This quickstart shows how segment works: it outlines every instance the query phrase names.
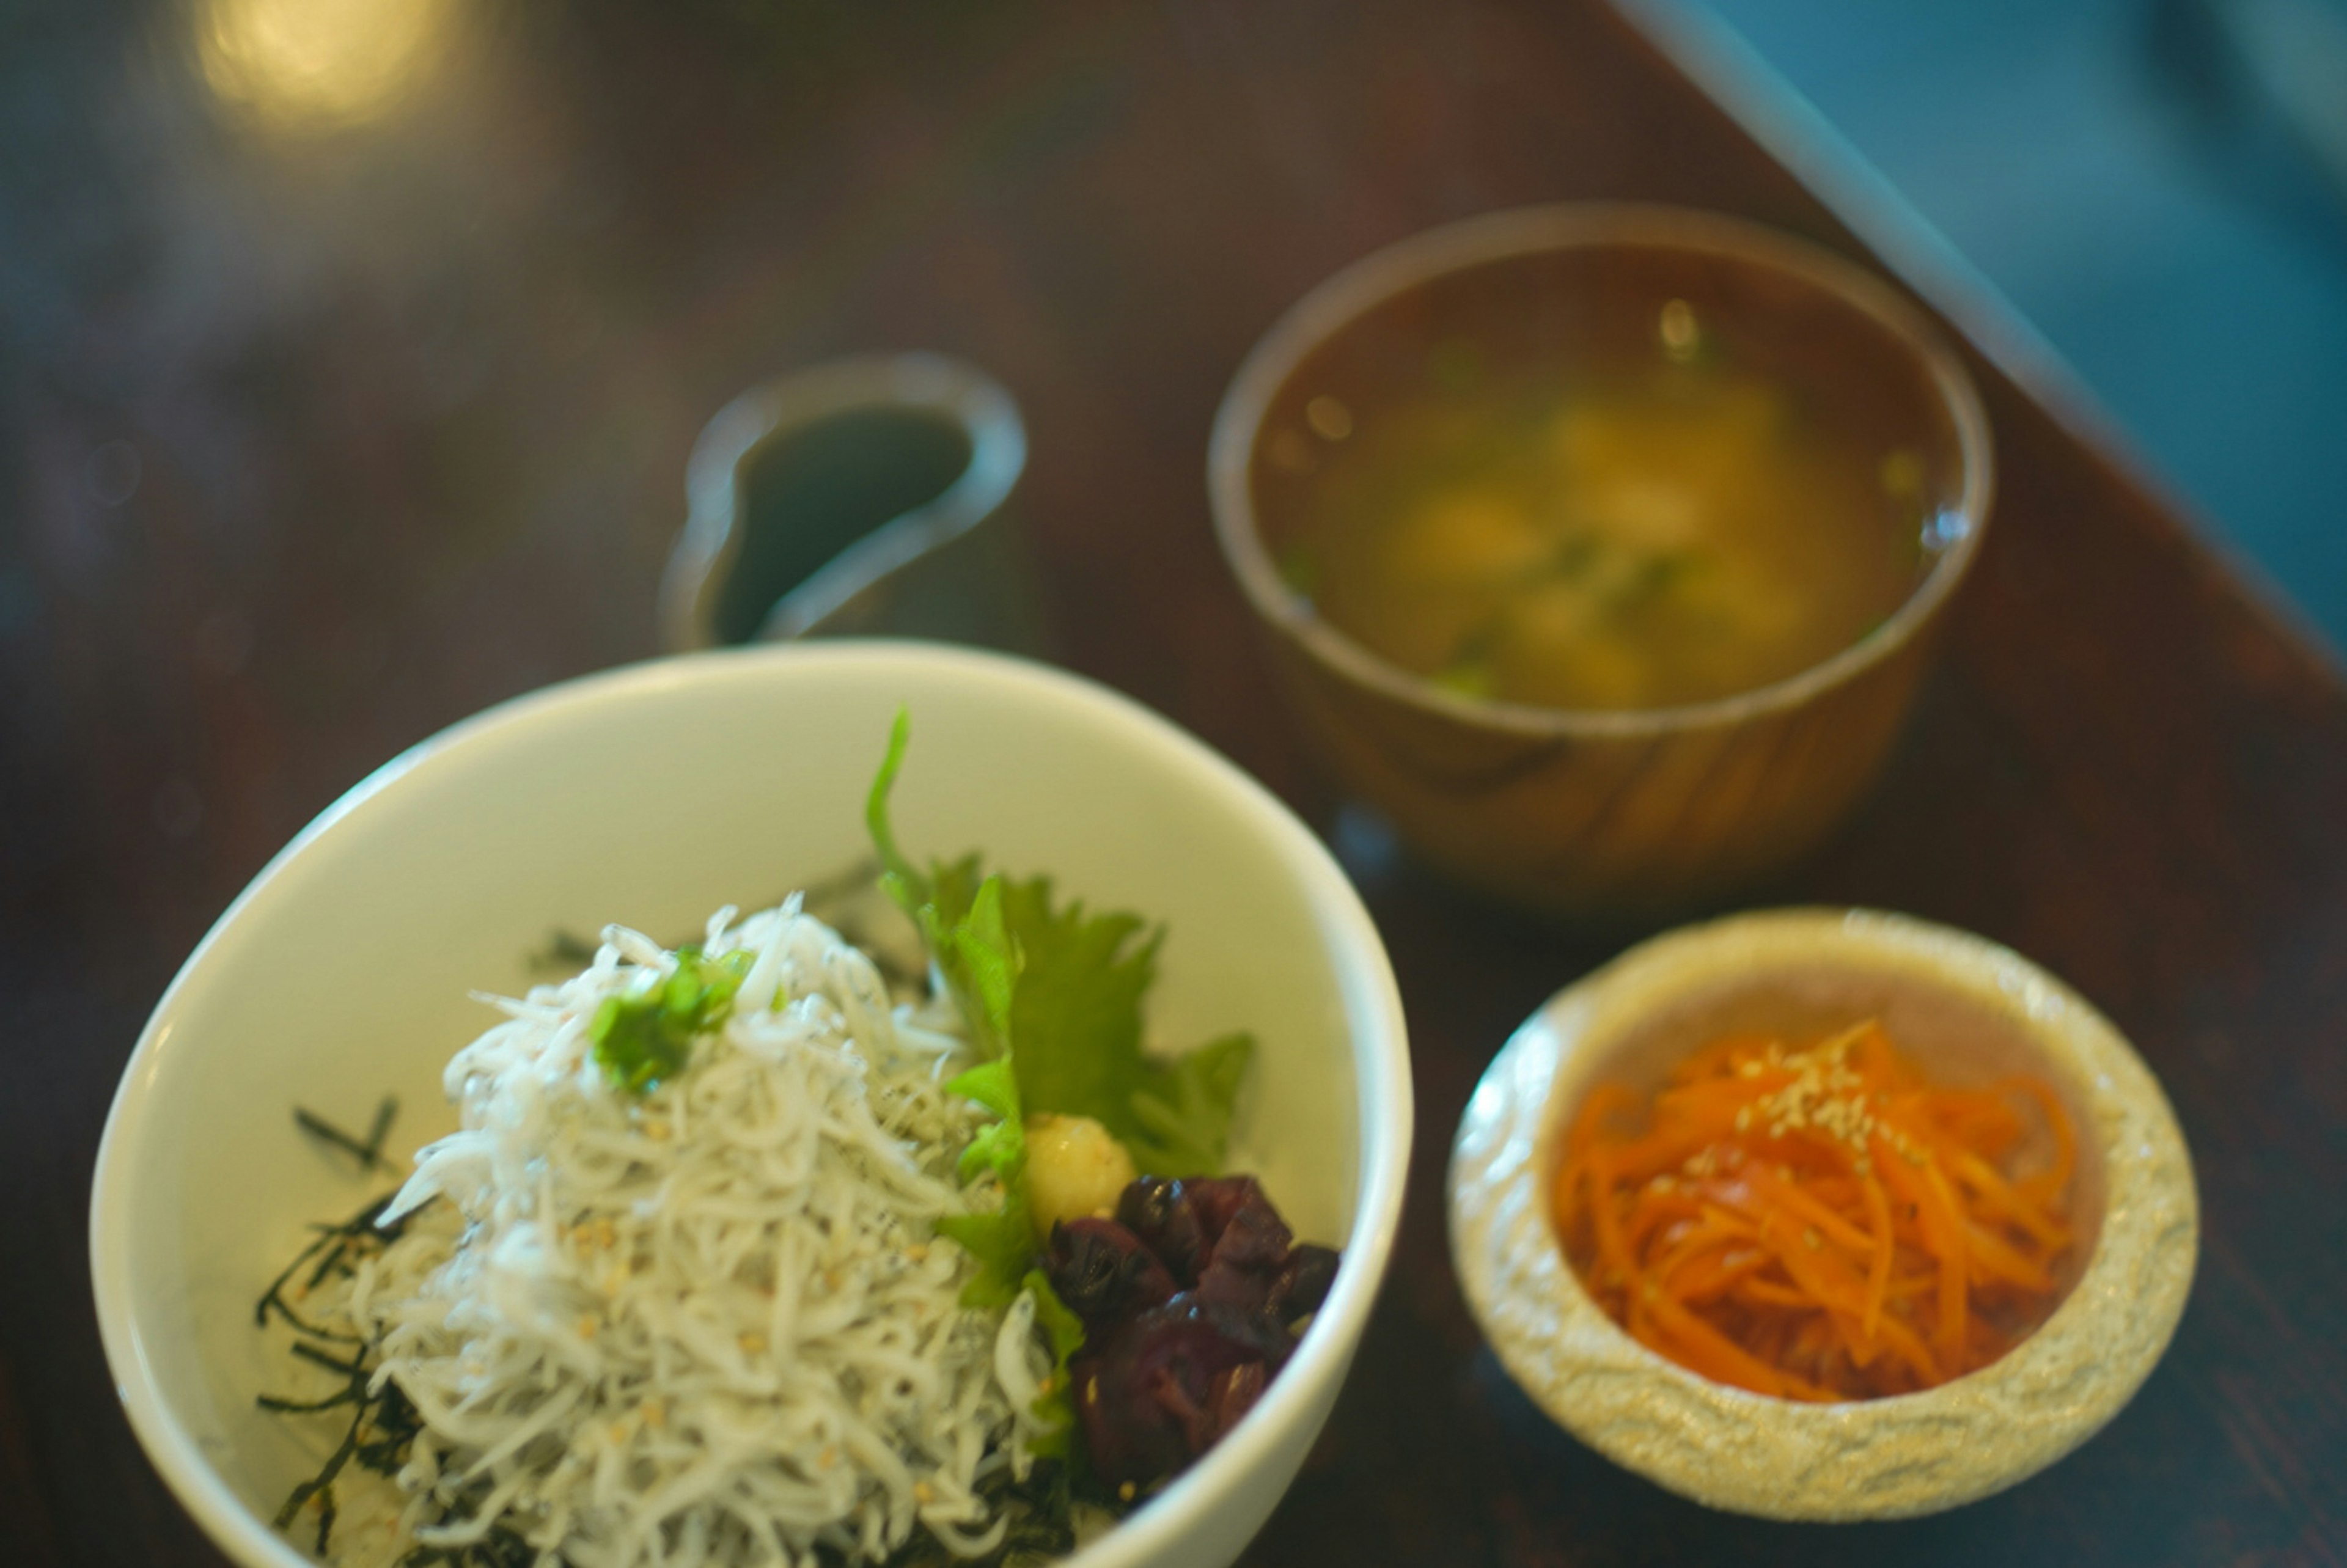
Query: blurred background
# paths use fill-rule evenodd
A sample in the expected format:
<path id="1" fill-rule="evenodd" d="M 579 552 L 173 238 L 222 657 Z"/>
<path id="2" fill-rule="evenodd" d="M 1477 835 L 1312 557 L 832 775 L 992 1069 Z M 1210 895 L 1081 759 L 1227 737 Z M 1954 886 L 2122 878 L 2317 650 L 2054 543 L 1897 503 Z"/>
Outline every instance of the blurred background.
<path id="1" fill-rule="evenodd" d="M 2332 0 L 1712 0 L 1707 14 L 1745 66 L 1774 73 L 1808 101 L 2069 364 L 2151 466 L 2338 651 L 2347 638 L 2347 3 Z"/>
<path id="2" fill-rule="evenodd" d="M 734 393 L 784 368 L 856 350 L 927 347 L 963 354 L 1037 396 L 1027 497 L 1039 543 L 1070 583 L 1068 633 L 1099 675 L 1164 707 L 1253 671 L 1235 648 L 1211 667 L 1167 661 L 1169 600 L 1086 520 L 1147 461 L 1196 475 L 1213 403 L 1276 302 L 1430 220 L 1553 197 L 1548 149 L 1620 116 L 1500 3 L 1461 6 L 1405 50 L 1412 5 L 1160 0 L 1068 9 L 1007 0 L 0 0 L 0 808 L 25 821 L 114 824 L 93 840 L 28 829 L 0 845 L 0 878 L 39 900 L 114 907 L 88 856 L 140 895 L 129 920 L 171 958 L 298 823 L 398 748 L 518 690 L 643 656 L 694 433 Z M 2004 297 L 2198 523 L 2334 651 L 2347 641 L 2347 0 L 1616 0 L 1648 26 L 1695 39 L 1747 93 L 1885 177 L 1844 210 L 1910 204 L 1946 242 L 1946 265 Z M 1203 521 L 1203 481 L 1126 499 L 1117 527 L 1166 539 L 1183 571 L 1224 590 Z M 1242 234 L 1263 298 L 1204 285 L 1182 258 L 1202 231 Z M 1715 159 L 1676 198 L 1716 200 L 1739 176 Z M 1607 151 L 1573 178 L 1604 193 L 1634 165 Z M 1129 139 L 1153 177 L 1121 179 L 1101 149 Z M 1144 37 L 1170 59 L 1157 86 L 1130 63 Z M 1343 90 L 1316 105 L 1284 85 L 1307 71 Z M 1611 134 L 1668 149 L 1671 126 L 1627 125 Z M 1122 356 L 1166 367 L 1137 385 Z"/>
<path id="3" fill-rule="evenodd" d="M 399 746 L 519 689 L 642 655 L 692 434 L 727 396 L 784 366 L 870 347 L 942 347 L 1030 386 L 1098 362 L 1093 395 L 1043 408 L 1031 495 L 1043 544 L 1073 574 L 1122 569 L 1080 518 L 1146 443 L 1195 460 L 1227 366 L 1143 388 L 1116 384 L 1113 354 L 1253 338 L 1263 307 L 1199 288 L 1172 260 L 1204 214 L 1233 226 L 1285 296 L 1400 232 L 1552 191 L 1531 127 L 1603 116 L 1603 103 L 1562 101 L 1501 6 L 1469 7 L 1415 56 L 1374 54 L 1346 5 L 1133 4 L 1046 22 L 1030 0 L 88 0 L 0 3 L 0 800 L 39 819 L 81 802 L 142 832 L 104 854 L 206 845 L 197 910 L 231 892 L 297 822 Z M 1802 104 L 1948 241 L 1949 263 L 2008 298 L 2192 515 L 2333 651 L 2347 642 L 2347 0 L 1623 0 L 1696 36 L 1769 103 Z M 1110 611 L 1113 591 L 1080 597 L 1072 633 L 1111 679 L 1167 705 L 1207 671 L 1168 668 Z M 1197 102 L 1137 103 L 1122 50 L 1160 27 L 1196 71 Z M 1164 173 L 1146 190 L 1093 184 L 1097 138 L 1131 124 Z M 1185 562 L 1219 583 L 1194 491 L 1143 498 L 1125 526 L 1197 531 Z M 61 836 L 25 835 L 11 876 L 84 897 Z M 1357 107 L 1315 112 L 1271 84 L 1305 61 L 1348 86 Z M 1251 198 L 1249 134 L 1288 149 Z"/>

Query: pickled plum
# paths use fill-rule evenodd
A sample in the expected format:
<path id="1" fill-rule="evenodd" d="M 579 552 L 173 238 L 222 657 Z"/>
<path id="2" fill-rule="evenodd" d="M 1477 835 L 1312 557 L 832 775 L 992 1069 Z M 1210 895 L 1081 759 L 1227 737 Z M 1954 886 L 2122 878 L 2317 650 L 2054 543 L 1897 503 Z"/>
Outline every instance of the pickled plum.
<path id="1" fill-rule="evenodd" d="M 1059 1298 L 1085 1323 L 1088 1337 L 1098 1337 L 1137 1313 L 1164 1302 L 1175 1293 L 1176 1283 L 1158 1258 L 1130 1231 L 1112 1221 L 1088 1217 L 1058 1223 L 1052 1227 L 1046 1255 L 1047 1274 Z"/>
<path id="2" fill-rule="evenodd" d="M 1299 1321 L 1317 1309 L 1333 1281 L 1339 1255 L 1325 1246 L 1299 1245 L 1253 1176 L 1182 1180 L 1144 1176 L 1123 1189 L 1113 1219 L 1083 1218 L 1053 1226 L 1046 1268 L 1055 1292 L 1085 1323 L 1087 1342 L 1070 1365 L 1090 1461 L 1095 1475 L 1127 1496 L 1174 1474 L 1217 1442 L 1255 1403 L 1296 1348 Z"/>

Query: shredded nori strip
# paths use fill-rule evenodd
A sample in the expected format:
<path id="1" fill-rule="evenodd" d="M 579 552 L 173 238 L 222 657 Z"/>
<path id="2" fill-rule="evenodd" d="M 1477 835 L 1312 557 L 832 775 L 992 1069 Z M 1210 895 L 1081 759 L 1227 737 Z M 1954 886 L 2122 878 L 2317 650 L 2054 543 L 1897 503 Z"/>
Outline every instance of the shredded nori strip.
<path id="1" fill-rule="evenodd" d="M 403 1393 L 387 1380 L 381 1394 L 369 1392 L 375 1370 L 372 1349 L 359 1337 L 322 1327 L 295 1309 L 286 1294 L 299 1275 L 297 1299 L 335 1277 L 349 1277 L 364 1258 L 377 1255 L 405 1230 L 406 1215 L 385 1225 L 378 1222 L 397 1194 L 384 1192 L 340 1224 L 313 1225 L 315 1236 L 280 1273 L 255 1304 L 255 1325 L 265 1327 L 273 1313 L 294 1331 L 292 1355 L 342 1378 L 342 1387 L 319 1399 L 292 1399 L 261 1393 L 255 1399 L 259 1408 L 281 1413 L 313 1413 L 351 1407 L 352 1417 L 337 1446 L 314 1476 L 294 1487 L 273 1521 L 279 1530 L 288 1530 L 303 1507 L 315 1500 L 319 1510 L 314 1552 L 326 1556 L 339 1511 L 333 1483 L 350 1461 L 388 1478 L 401 1470 L 422 1421 Z M 386 1096 L 379 1104 L 364 1140 L 305 1109 L 295 1108 L 295 1122 L 305 1132 L 355 1158 L 363 1170 L 392 1170 L 382 1152 L 399 1109 L 395 1099 Z"/>
<path id="2" fill-rule="evenodd" d="M 577 972 L 593 964 L 599 949 L 598 944 L 561 927 L 550 931 L 546 948 L 528 956 L 526 962 L 533 971 Z"/>
<path id="3" fill-rule="evenodd" d="M 399 1559 L 398 1568 L 434 1568 L 435 1564 L 453 1568 L 529 1568 L 538 1558 L 538 1549 L 530 1545 L 522 1536 L 502 1525 L 493 1526 L 482 1540 L 456 1547 L 419 1545 Z"/>
<path id="4" fill-rule="evenodd" d="M 320 1346 L 359 1344 L 355 1337 L 323 1330 L 295 1314 L 282 1294 L 295 1273 L 316 1258 L 310 1283 L 320 1283 L 337 1270 L 350 1271 L 356 1254 L 377 1252 L 400 1231 L 404 1221 L 378 1229 L 374 1223 L 394 1194 L 384 1194 L 343 1225 L 327 1227 L 273 1283 L 256 1306 L 256 1322 L 265 1325 L 272 1309 L 301 1335 L 291 1347 L 293 1356 L 343 1377 L 343 1387 L 319 1399 L 293 1399 L 264 1394 L 255 1399 L 260 1408 L 282 1413 L 314 1412 L 351 1405 L 354 1413 L 339 1444 L 314 1477 L 295 1486 L 274 1519 L 277 1529 L 287 1530 L 304 1505 L 316 1499 L 319 1517 L 314 1550 L 323 1557 L 328 1551 L 338 1510 L 333 1485 L 347 1463 L 356 1457 L 363 1467 L 387 1475 L 396 1473 L 421 1423 L 405 1399 L 390 1383 L 379 1396 L 369 1391 L 374 1369 L 368 1349 L 363 1346 L 346 1359 Z"/>
<path id="5" fill-rule="evenodd" d="M 272 1310 L 301 1334 L 321 1341 L 343 1344 L 360 1344 L 356 1337 L 318 1327 L 302 1317 L 285 1298 L 284 1291 L 294 1276 L 308 1265 L 312 1270 L 302 1289 L 304 1295 L 338 1271 L 350 1272 L 357 1251 L 375 1251 L 404 1232 L 405 1218 L 378 1229 L 375 1221 L 396 1194 L 389 1192 L 374 1199 L 357 1214 L 338 1225 L 313 1226 L 318 1237 L 302 1251 L 272 1283 L 256 1304 L 255 1324 L 265 1327 Z"/>
<path id="6" fill-rule="evenodd" d="M 1012 1522 L 996 1549 L 975 1558 L 957 1556 L 933 1536 L 922 1532 L 887 1559 L 880 1568 L 1020 1568 L 1064 1557 L 1076 1548 L 1073 1506 L 1080 1501 L 1121 1515 L 1132 1506 L 1102 1492 L 1074 1468 L 1058 1460 L 1037 1460 L 1025 1481 L 1016 1481 L 1006 1468 L 980 1481 L 974 1491 L 995 1512 L 1010 1510 Z M 848 1568 L 857 1560 L 827 1551 L 821 1553 L 825 1563 Z"/>
<path id="7" fill-rule="evenodd" d="M 419 1544 L 399 1558 L 397 1568 L 529 1568 L 540 1555 L 518 1532 L 500 1522 L 492 1524 L 480 1541 L 456 1546 Z M 461 1500 L 444 1515 L 441 1523 L 459 1522 L 474 1517 L 474 1508 L 488 1490 L 484 1485 L 477 1495 Z"/>
<path id="8" fill-rule="evenodd" d="M 809 884 L 799 891 L 805 910 L 854 938 L 855 933 L 845 930 L 841 911 L 847 900 L 875 888 L 882 867 L 869 856 L 832 876 Z M 600 939 L 591 939 L 568 928 L 557 927 L 549 931 L 545 947 L 525 955 L 525 963 L 534 974 L 574 974 L 592 965 L 600 949 Z M 907 971 L 891 958 L 887 950 L 859 940 L 855 944 L 864 948 L 891 985 L 916 985 L 925 977 L 925 970 Z M 698 931 L 667 946 L 671 952 L 699 943 L 702 937 Z M 771 907 L 783 902 L 778 897 L 759 907 Z"/>
<path id="9" fill-rule="evenodd" d="M 379 1103 L 366 1139 L 358 1139 L 323 1117 L 304 1108 L 295 1107 L 294 1115 L 297 1125 L 313 1136 L 354 1157 L 364 1170 L 392 1171 L 394 1167 L 383 1155 L 383 1146 L 398 1111 L 397 1100 L 387 1096 Z"/>

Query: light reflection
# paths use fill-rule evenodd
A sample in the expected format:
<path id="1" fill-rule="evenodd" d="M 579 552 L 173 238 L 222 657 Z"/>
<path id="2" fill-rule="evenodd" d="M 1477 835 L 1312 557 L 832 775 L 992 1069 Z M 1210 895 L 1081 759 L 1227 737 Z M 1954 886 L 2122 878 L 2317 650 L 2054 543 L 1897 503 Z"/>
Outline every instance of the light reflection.
<path id="1" fill-rule="evenodd" d="M 1693 307 L 1686 300 L 1673 298 L 1662 307 L 1658 323 L 1658 334 L 1666 354 L 1673 361 L 1683 364 L 1692 362 L 1700 351 L 1700 328 Z"/>
<path id="2" fill-rule="evenodd" d="M 1971 530 L 1971 521 L 1962 511 L 1943 507 L 1923 525 L 1922 537 L 1925 549 L 1934 552 L 1943 552 L 1965 537 Z"/>
<path id="3" fill-rule="evenodd" d="M 454 0 L 200 0 L 196 15 L 198 52 L 203 77 L 219 98 L 286 129 L 326 130 L 356 125 L 382 117 L 415 96 L 447 55 L 456 19 Z"/>

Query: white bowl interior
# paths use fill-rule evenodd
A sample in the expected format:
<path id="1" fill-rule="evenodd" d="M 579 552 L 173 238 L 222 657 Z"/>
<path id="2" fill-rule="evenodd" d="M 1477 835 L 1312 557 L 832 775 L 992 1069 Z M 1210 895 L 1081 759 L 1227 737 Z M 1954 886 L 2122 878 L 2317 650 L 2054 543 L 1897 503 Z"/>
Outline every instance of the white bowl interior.
<path id="1" fill-rule="evenodd" d="M 313 825 L 226 914 L 165 996 L 127 1072 L 101 1156 L 92 1228 L 102 1327 L 123 1399 L 164 1474 L 222 1545 L 250 1563 L 301 1561 L 264 1522 L 322 1452 L 313 1429 L 255 1409 L 254 1395 L 285 1381 L 282 1343 L 255 1330 L 254 1301 L 314 1220 L 343 1217 L 388 1184 L 357 1177 L 294 1127 L 295 1105 L 360 1126 L 387 1091 L 405 1106 L 392 1145 L 402 1155 L 454 1123 L 438 1087 L 446 1057 L 495 1020 L 471 992 L 518 993 L 555 927 L 589 934 L 615 920 L 674 941 L 726 902 L 757 908 L 867 854 L 862 807 L 899 702 L 911 710 L 914 739 L 895 797 L 898 836 L 916 856 L 979 850 L 1003 869 L 1052 874 L 1063 893 L 1163 921 L 1170 930 L 1149 1012 L 1153 1041 L 1174 1049 L 1243 1028 L 1260 1041 L 1232 1165 L 1258 1173 L 1300 1236 L 1346 1245 L 1348 1265 L 1310 1340 L 1251 1420 L 1157 1503 L 1109 1538 L 1102 1560 L 1129 1560 L 1171 1532 L 1180 1493 L 1284 1487 L 1334 1396 L 1391 1239 L 1408 1140 L 1409 1079 L 1391 977 L 1368 919 L 1316 841 L 1260 788 L 1174 728 L 1088 683 L 1005 660 L 912 645 L 834 644 L 675 660 L 559 687 L 473 720 L 387 767 Z M 1230 1547 L 1175 1558 L 1228 1561 Z"/>

